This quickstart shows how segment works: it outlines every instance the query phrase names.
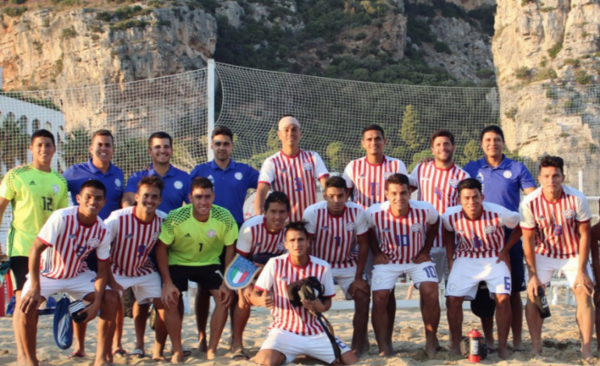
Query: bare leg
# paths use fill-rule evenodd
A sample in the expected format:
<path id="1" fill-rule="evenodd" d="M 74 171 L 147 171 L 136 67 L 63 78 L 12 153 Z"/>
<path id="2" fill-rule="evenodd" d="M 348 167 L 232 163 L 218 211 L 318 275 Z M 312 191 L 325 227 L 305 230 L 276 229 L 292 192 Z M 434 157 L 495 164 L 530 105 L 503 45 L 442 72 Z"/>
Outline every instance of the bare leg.
<path id="1" fill-rule="evenodd" d="M 243 333 L 247 324 L 250 315 L 251 305 L 245 301 L 245 300 L 240 290 L 237 295 L 233 302 L 232 331 L 232 343 L 231 348 L 232 352 L 236 352 L 243 351 Z M 248 357 L 239 357 L 241 358 L 235 360 L 244 360 Z"/>
<path id="2" fill-rule="evenodd" d="M 257 355 L 251 360 L 260 365 L 269 366 L 275 366 L 280 365 L 284 363 L 286 359 L 285 355 L 278 351 L 272 349 L 260 350 Z"/>
<path id="3" fill-rule="evenodd" d="M 74 337 L 75 343 L 74 352 L 82 356 L 85 356 L 85 337 L 86 333 L 87 325 L 86 323 L 77 323 L 73 322 L 74 332 Z"/>
<path id="4" fill-rule="evenodd" d="M 495 350 L 494 329 L 494 318 L 492 317 L 482 317 L 481 320 L 482 327 L 487 346 L 489 350 Z"/>
<path id="5" fill-rule="evenodd" d="M 591 296 L 587 295 L 583 287 L 576 287 L 574 291 L 577 302 L 577 308 L 576 317 L 582 339 L 581 354 L 583 360 L 589 360 L 593 358 L 591 347 L 594 319 L 594 312 L 591 300 Z"/>
<path id="6" fill-rule="evenodd" d="M 496 318 L 498 330 L 498 338 L 499 342 L 498 347 L 498 354 L 501 359 L 507 359 L 508 355 L 507 342 L 510 329 L 512 316 L 511 312 L 510 301 L 510 295 L 506 294 L 496 294 Z"/>
<path id="7" fill-rule="evenodd" d="M 149 304 L 139 305 L 137 301 L 135 301 L 132 309 L 133 313 L 135 329 L 136 337 L 136 348 L 138 349 L 145 350 L 145 330 L 148 317 L 149 313 Z"/>
<path id="8" fill-rule="evenodd" d="M 119 350 L 123 349 L 122 344 L 122 338 L 124 322 L 124 306 L 121 300 L 117 306 L 117 309 L 115 323 L 115 331 L 113 339 L 112 347 L 113 351 Z"/>
<path id="9" fill-rule="evenodd" d="M 600 354 L 600 298 L 597 298 L 597 297 L 596 293 L 594 296 L 595 316 L 595 322 L 597 341 L 597 348 L 596 355 Z"/>
<path id="10" fill-rule="evenodd" d="M 178 310 L 178 306 L 172 306 L 167 310 L 159 299 L 155 299 L 154 304 L 163 323 L 166 327 L 166 331 L 170 337 L 173 349 L 173 354 L 172 363 L 179 363 L 183 362 L 183 352 L 181 336 L 182 328 L 182 320 Z M 153 359 L 163 359 L 162 351 L 164 348 L 165 337 L 160 337 L 158 328 L 157 329 Z M 182 301 L 182 297 L 179 297 L 178 302 Z M 158 327 L 158 318 L 157 320 L 157 327 Z M 156 351 L 160 351 L 158 355 Z"/>
<path id="11" fill-rule="evenodd" d="M 447 315 L 451 336 L 451 344 L 450 349 L 451 353 L 456 354 L 460 354 L 460 342 L 462 338 L 462 334 L 463 312 L 462 305 L 465 297 L 458 297 L 448 296 L 447 299 L 448 308 L 447 309 Z"/>
<path id="12" fill-rule="evenodd" d="M 224 306 L 219 300 L 219 290 L 211 290 L 211 293 L 215 299 L 215 307 L 211 318 L 210 331 L 210 338 L 207 351 L 207 359 L 210 360 L 214 359 L 216 356 L 218 344 L 220 340 L 223 330 L 227 321 L 228 313 L 228 307 Z"/>
<path id="13" fill-rule="evenodd" d="M 526 318 L 530 334 L 532 341 L 532 345 L 531 354 L 536 355 L 542 353 L 541 335 L 543 320 L 540 315 L 537 307 L 531 300 L 528 295 L 526 306 Z"/>
<path id="14" fill-rule="evenodd" d="M 512 316 L 512 320 L 511 325 L 513 341 L 513 348 L 516 350 L 523 350 L 524 348 L 522 341 L 523 319 L 523 305 L 521 296 L 521 292 L 512 292 L 511 295 L 510 300 Z"/>
<path id="15" fill-rule="evenodd" d="M 426 352 L 429 358 L 435 357 L 439 343 L 437 337 L 437 330 L 439 325 L 440 317 L 438 282 L 424 282 L 419 285 L 420 297 L 420 303 L 422 316 L 425 328 L 426 342 Z"/>
<path id="16" fill-rule="evenodd" d="M 395 292 L 395 288 L 392 288 L 390 294 L 388 298 L 387 308 L 388 320 L 389 321 L 388 326 L 388 342 L 391 348 L 393 343 L 392 338 L 395 322 L 395 317 L 397 308 L 396 305 Z"/>
<path id="17" fill-rule="evenodd" d="M 160 317 L 160 313 L 157 308 L 158 317 L 157 315 L 154 328 L 155 334 L 155 340 L 153 354 L 153 360 L 164 360 L 164 350 L 167 338 L 168 332 L 165 324 L 164 317 Z M 179 316 L 179 312 L 177 311 L 172 314 Z M 180 322 L 182 322 L 181 316 L 180 318 Z"/>
<path id="18" fill-rule="evenodd" d="M 207 352 L 207 337 L 206 330 L 210 305 L 210 294 L 199 286 L 197 290 L 197 293 L 195 301 L 196 318 L 199 337 L 198 349 L 202 352 Z"/>
<path id="19" fill-rule="evenodd" d="M 363 353 L 368 351 L 370 347 L 368 340 L 368 328 L 370 295 L 361 291 L 356 291 L 354 296 L 355 312 L 353 319 L 353 325 L 352 350 L 358 357 Z"/>
<path id="20" fill-rule="evenodd" d="M 24 349 L 20 333 L 22 320 L 21 318 L 23 315 L 21 311 L 17 311 L 17 309 L 20 309 L 21 303 L 21 290 L 15 290 L 14 294 L 16 302 L 12 320 L 13 324 L 13 329 L 17 347 L 17 364 L 22 365 L 26 364 L 27 360 Z M 2 293 L 0 296 L 5 296 Z"/>
<path id="21" fill-rule="evenodd" d="M 13 317 L 19 312 L 19 321 L 18 325 L 19 329 L 15 336 L 21 336 L 17 343 L 21 343 L 24 361 L 18 361 L 18 365 L 36 366 L 40 364 L 36 357 L 37 335 L 38 313 L 36 305 L 33 310 L 27 313 L 23 313 L 19 306 L 15 308 Z M 20 299 L 20 296 L 15 298 Z"/>
<path id="22" fill-rule="evenodd" d="M 388 333 L 390 329 L 389 325 L 391 317 L 389 304 L 390 292 L 389 290 L 379 290 L 373 292 L 373 302 L 372 317 L 371 317 L 377 343 L 379 348 L 380 356 L 391 356 L 394 352 L 391 341 L 391 337 Z"/>
<path id="23" fill-rule="evenodd" d="M 119 303 L 119 298 L 116 293 L 110 290 L 106 290 L 102 299 L 100 307 L 100 316 L 98 320 L 98 338 L 94 366 L 110 365 L 112 358 L 111 349 L 115 328 L 115 321 L 117 310 Z M 84 300 L 92 302 L 94 301 L 95 293 L 93 293 L 86 296 Z"/>

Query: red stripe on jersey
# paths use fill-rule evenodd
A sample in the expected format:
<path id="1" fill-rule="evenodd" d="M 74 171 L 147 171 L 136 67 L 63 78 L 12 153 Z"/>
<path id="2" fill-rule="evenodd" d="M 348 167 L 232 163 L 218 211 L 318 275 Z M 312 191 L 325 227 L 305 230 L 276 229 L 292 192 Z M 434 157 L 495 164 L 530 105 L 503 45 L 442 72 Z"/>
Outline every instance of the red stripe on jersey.
<path id="1" fill-rule="evenodd" d="M 353 177 L 353 189 L 354 201 L 362 206 L 366 209 L 374 204 L 382 202 L 386 200 L 385 195 L 385 185 L 388 177 L 392 174 L 397 173 L 408 174 L 405 170 L 401 172 L 401 160 L 393 159 L 384 156 L 384 160 L 381 164 L 375 165 L 369 163 L 366 157 L 352 161 L 351 166 Z"/>
<path id="2" fill-rule="evenodd" d="M 452 214 L 449 218 L 449 222 L 455 233 L 456 241 L 456 246 L 454 252 L 454 258 L 459 258 L 463 257 L 472 258 L 492 258 L 497 256 L 504 246 L 505 242 L 505 233 L 504 228 L 500 223 L 500 217 L 499 213 L 483 209 L 481 217 L 475 220 L 471 220 L 466 217 L 462 211 Z"/>
<path id="3" fill-rule="evenodd" d="M 468 176 L 464 170 L 454 165 L 448 169 L 441 169 L 436 167 L 434 162 L 419 164 L 417 168 L 418 200 L 427 202 L 433 205 L 440 215 L 444 214 L 447 208 L 458 205 L 458 195 L 457 186 L 459 182 Z M 444 226 L 440 224 L 438 234 L 434 241 L 433 247 L 443 247 L 442 232 Z"/>
<path id="4" fill-rule="evenodd" d="M 284 241 L 285 243 L 285 230 L 281 229 L 278 233 L 273 233 L 268 230 L 264 218 L 263 222 L 251 227 L 252 243 L 252 247 L 250 253 L 250 258 L 258 253 L 269 253 L 279 255 L 283 254 L 285 251 Z"/>

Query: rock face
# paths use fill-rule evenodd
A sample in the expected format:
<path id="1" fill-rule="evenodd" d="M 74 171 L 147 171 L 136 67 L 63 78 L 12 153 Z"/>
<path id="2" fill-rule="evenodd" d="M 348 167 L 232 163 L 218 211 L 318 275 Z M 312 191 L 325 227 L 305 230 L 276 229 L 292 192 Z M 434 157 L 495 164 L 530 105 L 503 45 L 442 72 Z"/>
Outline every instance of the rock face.
<path id="1" fill-rule="evenodd" d="M 28 11 L 17 19 L 4 15 L 5 30 L 0 33 L 0 65 L 3 69 L 4 90 L 35 88 L 62 88 L 125 82 L 178 73 L 203 67 L 215 49 L 217 25 L 214 17 L 200 9 L 190 10 L 186 8 L 164 9 L 156 8 L 134 19 L 139 23 L 125 23 L 120 27 L 109 27 L 109 23 L 97 20 L 98 12 L 80 9 L 56 13 L 48 10 Z"/>
<path id="2" fill-rule="evenodd" d="M 597 2 L 586 0 L 546 0 L 542 1 L 510 0 L 499 2 L 496 16 L 495 33 L 492 44 L 497 76 L 502 102 L 502 122 L 507 138 L 508 147 L 523 156 L 535 160 L 546 154 L 563 156 L 567 167 L 567 183 L 577 187 L 577 170 L 597 172 L 599 156 L 600 126 L 599 80 L 600 62 L 600 6 Z M 600 184 L 596 174 L 585 174 L 583 189 L 586 194 L 600 194 Z M 569 170 L 569 166 L 578 168 Z"/>

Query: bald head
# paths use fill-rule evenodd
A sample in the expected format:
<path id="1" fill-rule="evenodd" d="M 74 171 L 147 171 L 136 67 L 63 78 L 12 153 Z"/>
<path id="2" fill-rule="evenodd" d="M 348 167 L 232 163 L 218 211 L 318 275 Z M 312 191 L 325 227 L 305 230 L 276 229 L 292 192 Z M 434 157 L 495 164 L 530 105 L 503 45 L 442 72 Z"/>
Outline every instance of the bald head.
<path id="1" fill-rule="evenodd" d="M 280 119 L 280 120 L 278 124 L 278 130 L 280 131 L 284 131 L 288 126 L 293 125 L 297 126 L 299 130 L 300 126 L 300 125 L 297 119 L 292 116 L 285 116 Z"/>

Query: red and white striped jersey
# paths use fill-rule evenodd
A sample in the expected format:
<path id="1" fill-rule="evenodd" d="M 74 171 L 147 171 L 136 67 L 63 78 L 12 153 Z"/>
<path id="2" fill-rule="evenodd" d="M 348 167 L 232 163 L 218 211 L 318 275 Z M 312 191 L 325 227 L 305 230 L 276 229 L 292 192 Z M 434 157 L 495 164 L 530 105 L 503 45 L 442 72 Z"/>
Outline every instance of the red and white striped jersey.
<path id="1" fill-rule="evenodd" d="M 392 214 L 389 201 L 371 206 L 367 211 L 369 226 L 376 229 L 378 244 L 381 251 L 389 256 L 390 263 L 401 264 L 408 264 L 416 257 L 425 244 L 425 236 L 428 225 L 434 224 L 438 221 L 439 215 L 432 205 L 426 202 L 420 201 L 409 200 L 409 208 L 407 216 L 397 217 Z"/>
<path id="2" fill-rule="evenodd" d="M 383 162 L 377 165 L 370 164 L 366 157 L 351 161 L 344 170 L 343 177 L 346 181 L 348 188 L 353 189 L 353 197 L 355 202 L 367 209 L 374 204 L 380 203 L 386 200 L 385 193 L 385 185 L 387 180 L 392 174 L 399 173 L 409 176 L 406 166 L 401 160 L 385 156 Z"/>
<path id="3" fill-rule="evenodd" d="M 312 255 L 328 262 L 333 269 L 342 268 L 349 268 L 357 265 L 358 247 L 357 236 L 368 234 L 369 226 L 365 211 L 360 205 L 352 202 L 346 202 L 346 207 L 341 215 L 337 216 L 332 215 L 328 212 L 326 200 L 307 207 L 304 213 L 304 219 L 307 223 L 306 228 L 309 233 L 314 236 L 311 245 L 311 249 Z"/>
<path id="4" fill-rule="evenodd" d="M 81 223 L 78 219 L 78 205 L 63 209 L 57 210 L 51 215 L 38 234 L 38 239 L 45 243 L 49 248 L 42 254 L 40 267 L 41 275 L 54 279 L 66 279 L 75 277 L 88 269 L 85 260 L 91 251 L 96 250 L 99 261 L 107 261 L 110 257 L 110 231 L 99 216 L 93 225 L 88 226 Z"/>
<path id="5" fill-rule="evenodd" d="M 301 150 L 296 156 L 289 156 L 280 151 L 265 160 L 262 165 L 258 181 L 261 183 L 269 184 L 274 191 L 279 191 L 285 193 L 291 202 L 290 221 L 297 221 L 301 220 L 304 210 L 309 206 L 316 202 L 316 186 L 317 180 L 329 176 L 329 172 L 318 153 L 311 151 L 305 151 Z"/>
<path id="6" fill-rule="evenodd" d="M 541 187 L 526 196 L 521 205 L 522 217 L 520 226 L 524 230 L 536 230 L 536 253 L 552 258 L 565 259 L 579 256 L 579 234 L 577 229 L 578 223 L 584 223 L 591 220 L 591 211 L 586 197 L 579 191 L 566 185 L 562 185 L 563 191 L 562 197 L 555 202 L 548 202 L 542 192 Z"/>
<path id="7" fill-rule="evenodd" d="M 286 251 L 285 246 L 285 230 L 283 229 L 275 233 L 268 231 L 266 224 L 266 219 L 264 215 L 257 215 L 244 222 L 240 230 L 240 232 L 236 246 L 236 251 L 245 256 L 249 256 L 251 258 L 258 253 L 269 253 L 279 255 L 283 254 Z"/>
<path id="8" fill-rule="evenodd" d="M 519 225 L 520 216 L 519 213 L 511 211 L 499 205 L 491 203 L 482 202 L 482 213 L 479 219 L 473 220 L 466 218 L 461 205 L 448 208 L 442 217 L 443 226 L 449 231 L 454 232 L 456 242 L 454 252 L 454 258 L 466 257 L 471 258 L 488 258 L 497 257 L 500 251 L 504 248 L 505 242 L 505 227 L 512 229 Z"/>
<path id="9" fill-rule="evenodd" d="M 299 335 L 308 336 L 316 335 L 324 332 L 316 317 L 303 307 L 291 306 L 288 295 L 288 286 L 292 283 L 311 276 L 316 277 L 325 288 L 324 297 L 335 297 L 335 289 L 330 266 L 324 261 L 313 256 L 309 256 L 309 262 L 303 267 L 293 266 L 288 253 L 268 260 L 255 285 L 255 290 L 272 292 L 273 306 L 271 310 L 273 320 L 268 329 L 279 329 L 291 332 Z"/>
<path id="10" fill-rule="evenodd" d="M 160 233 L 162 223 L 167 216 L 164 212 L 157 210 L 152 221 L 145 223 L 139 220 L 135 214 L 135 206 L 132 206 L 112 212 L 105 222 L 110 231 L 111 244 L 111 268 L 114 273 L 122 276 L 137 277 L 149 274 L 156 271 L 152 262 L 148 257 L 154 247 Z"/>
<path id="11" fill-rule="evenodd" d="M 458 197 L 457 184 L 461 181 L 471 176 L 462 169 L 455 165 L 447 169 L 437 168 L 434 161 L 418 164 L 411 173 L 411 183 L 415 183 L 418 190 L 417 200 L 422 201 L 426 201 L 433 205 L 440 215 L 444 214 L 447 208 L 458 205 Z M 434 241 L 433 247 L 443 247 L 442 228 L 440 224 L 438 234 Z"/>

